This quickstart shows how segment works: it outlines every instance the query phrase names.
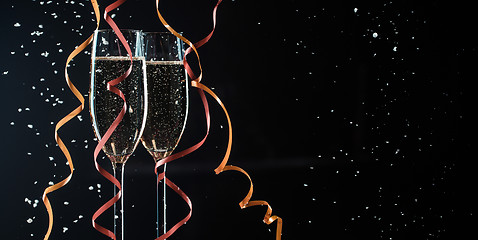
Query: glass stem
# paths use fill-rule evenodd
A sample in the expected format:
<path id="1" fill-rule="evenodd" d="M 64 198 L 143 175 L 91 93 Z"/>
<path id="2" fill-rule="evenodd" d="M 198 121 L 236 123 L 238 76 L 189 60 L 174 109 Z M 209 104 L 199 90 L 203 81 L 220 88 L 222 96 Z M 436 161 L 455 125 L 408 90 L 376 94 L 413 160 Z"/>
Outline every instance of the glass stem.
<path id="1" fill-rule="evenodd" d="M 166 182 L 164 178 L 162 181 L 157 184 L 157 237 L 158 237 L 166 233 L 166 186 Z M 163 164 L 158 170 L 158 174 L 163 172 L 166 173 L 166 164 Z"/>
<path id="2" fill-rule="evenodd" d="M 118 179 L 121 185 L 121 197 L 118 202 L 114 203 L 114 233 L 116 237 L 116 240 L 124 240 L 124 200 L 124 180 L 124 163 L 113 163 L 114 175 L 115 178 Z M 114 195 L 118 194 L 118 190 L 116 186 L 114 186 Z"/>

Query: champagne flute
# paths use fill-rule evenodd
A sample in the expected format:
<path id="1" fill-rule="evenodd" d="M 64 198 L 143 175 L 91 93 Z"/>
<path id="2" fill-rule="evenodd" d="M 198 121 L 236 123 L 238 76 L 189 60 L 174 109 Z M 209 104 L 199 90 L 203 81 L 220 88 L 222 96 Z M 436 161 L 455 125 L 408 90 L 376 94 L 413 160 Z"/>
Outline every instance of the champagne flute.
<path id="1" fill-rule="evenodd" d="M 132 69 L 129 75 L 116 86 L 125 96 L 127 109 L 123 118 L 104 145 L 102 149 L 110 160 L 113 166 L 114 177 L 123 185 L 124 171 L 124 165 L 137 146 L 145 126 L 147 110 L 147 89 L 142 32 L 138 30 L 120 30 L 132 51 Z M 93 124 L 93 128 L 98 141 L 102 138 L 119 113 L 124 104 L 123 99 L 116 94 L 108 90 L 107 83 L 123 75 L 131 65 L 130 57 L 125 48 L 113 30 L 97 30 L 94 35 L 92 53 L 90 94 L 89 95 L 91 120 Z M 114 205 L 114 232 L 117 240 L 124 240 L 124 225 L 123 196 L 120 201 Z M 114 190 L 115 196 L 118 190 L 115 186 Z"/>
<path id="2" fill-rule="evenodd" d="M 144 34 L 146 66 L 146 74 L 147 78 L 149 110 L 147 116 L 145 129 L 141 138 L 142 144 L 152 156 L 155 162 L 169 156 L 175 149 L 181 137 L 185 127 L 188 109 L 188 86 L 187 75 L 182 61 L 184 53 L 182 42 L 179 38 L 168 32 L 149 32 Z M 166 233 L 166 182 L 163 178 L 162 184 L 158 184 L 157 191 L 157 237 Z M 163 172 L 166 173 L 166 163 L 158 170 L 158 174 Z M 160 207 L 162 207 L 162 219 L 160 219 Z"/>

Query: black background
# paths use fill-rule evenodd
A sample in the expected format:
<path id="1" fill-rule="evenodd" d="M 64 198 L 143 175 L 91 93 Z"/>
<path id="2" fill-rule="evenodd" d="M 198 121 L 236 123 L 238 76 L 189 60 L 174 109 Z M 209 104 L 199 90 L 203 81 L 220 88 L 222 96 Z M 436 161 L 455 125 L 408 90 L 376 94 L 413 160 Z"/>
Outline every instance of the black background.
<path id="1" fill-rule="evenodd" d="M 266 200 L 273 206 L 273 213 L 284 218 L 283 239 L 456 239 L 473 233 L 475 171 L 473 167 L 476 156 L 475 125 L 472 116 L 478 62 L 476 28 L 478 17 L 470 1 L 271 1 L 226 0 L 219 8 L 216 33 L 209 43 L 200 49 L 204 72 L 203 83 L 212 88 L 226 105 L 233 121 L 234 141 L 230 163 L 246 169 L 254 180 L 254 199 Z M 67 55 L 91 34 L 96 26 L 89 1 L 26 1 L 1 1 L 0 73 L 2 116 L 0 124 L 3 136 L 1 142 L 2 149 L 0 222 L 2 239 L 43 239 L 49 221 L 40 197 L 50 181 L 56 183 L 68 175 L 68 165 L 54 141 L 54 124 L 80 104 L 67 88 L 63 75 Z M 193 218 L 170 239 L 274 239 L 275 223 L 269 226 L 262 223 L 265 207 L 254 207 L 241 210 L 238 205 L 248 190 L 248 181 L 240 173 L 228 172 L 216 176 L 213 171 L 223 157 L 227 138 L 227 123 L 221 110 L 210 97 L 212 124 L 210 136 L 201 150 L 168 165 L 169 177 L 189 195 L 193 203 Z M 72 154 L 76 170 L 71 182 L 65 187 L 49 195 L 56 215 L 51 239 L 108 239 L 91 228 L 91 217 L 94 211 L 111 197 L 113 189 L 95 170 L 93 162 L 94 137 L 87 110 L 63 127 L 59 132 Z M 126 239 L 154 239 L 155 204 L 153 160 L 140 145 L 126 166 L 125 189 L 126 217 Z M 160 0 L 160 9 L 170 24 L 193 42 L 208 34 L 212 26 L 211 13 L 216 1 Z M 164 30 L 156 16 L 153 0 L 129 0 L 113 14 L 119 27 L 158 31 Z M 186 129 L 178 149 L 186 149 L 204 136 L 205 122 L 197 92 L 190 89 L 190 113 Z M 69 70 L 72 80 L 83 94 L 87 95 L 89 80 L 89 50 L 76 58 Z M 171 224 L 187 215 L 187 206 L 173 193 L 169 193 L 168 209 Z M 111 213 L 107 213 L 97 221 L 111 228 Z M 109 162 L 103 158 L 99 163 L 109 170 Z M 102 9 L 113 1 L 99 1 Z M 101 28 L 108 27 L 103 20 Z"/>

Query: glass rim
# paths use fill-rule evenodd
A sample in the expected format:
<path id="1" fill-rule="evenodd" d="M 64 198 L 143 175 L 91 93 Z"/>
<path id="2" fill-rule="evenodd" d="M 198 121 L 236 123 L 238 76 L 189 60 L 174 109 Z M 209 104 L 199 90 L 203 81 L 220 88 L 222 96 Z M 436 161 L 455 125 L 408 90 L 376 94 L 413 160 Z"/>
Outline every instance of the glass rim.
<path id="1" fill-rule="evenodd" d="M 143 32 L 142 30 L 136 29 L 120 29 L 121 32 L 125 31 L 128 32 Z M 94 31 L 99 32 L 107 32 L 109 31 L 114 32 L 114 29 L 99 29 Z"/>
<path id="2" fill-rule="evenodd" d="M 143 34 L 163 34 L 167 35 L 166 34 L 175 36 L 174 34 L 168 31 L 143 31 Z M 183 32 L 176 32 L 182 36 Z"/>

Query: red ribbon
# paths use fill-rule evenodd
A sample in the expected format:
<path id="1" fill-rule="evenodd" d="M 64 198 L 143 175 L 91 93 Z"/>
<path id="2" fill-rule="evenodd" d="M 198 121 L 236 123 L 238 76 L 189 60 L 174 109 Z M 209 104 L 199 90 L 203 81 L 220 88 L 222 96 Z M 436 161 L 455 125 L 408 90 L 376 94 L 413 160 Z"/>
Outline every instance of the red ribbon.
<path id="1" fill-rule="evenodd" d="M 127 0 L 118 0 L 105 8 L 104 17 L 105 21 L 109 24 L 126 50 L 129 55 L 130 61 L 130 65 L 126 72 L 117 78 L 108 82 L 107 85 L 107 89 L 122 98 L 123 102 L 123 106 L 118 115 L 99 142 L 94 151 L 94 160 L 95 166 L 99 173 L 115 185 L 118 189 L 118 193 L 112 198 L 98 209 L 93 215 L 92 222 L 93 227 L 98 231 L 114 240 L 116 240 L 115 234 L 109 230 L 96 223 L 96 219 L 108 209 L 114 205 L 121 197 L 122 190 L 120 182 L 111 174 L 102 168 L 97 162 L 97 158 L 102 148 L 108 140 L 123 118 L 126 112 L 127 108 L 126 100 L 124 94 L 117 88 L 115 86 L 128 77 L 132 70 L 132 62 L 133 64 L 132 52 L 124 36 L 116 24 L 108 14 L 108 13 L 122 5 Z"/>

